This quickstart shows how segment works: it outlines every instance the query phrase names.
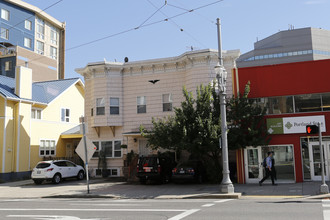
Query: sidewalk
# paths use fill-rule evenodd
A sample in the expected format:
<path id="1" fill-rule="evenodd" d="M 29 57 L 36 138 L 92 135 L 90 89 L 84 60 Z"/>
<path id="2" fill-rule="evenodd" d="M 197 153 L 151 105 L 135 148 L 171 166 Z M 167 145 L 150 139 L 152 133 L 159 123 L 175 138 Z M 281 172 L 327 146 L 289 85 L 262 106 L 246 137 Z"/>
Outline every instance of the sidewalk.
<path id="1" fill-rule="evenodd" d="M 36 185 L 30 180 L 0 184 L 0 198 L 52 198 L 56 197 L 65 198 L 117 198 L 146 199 L 174 199 L 197 198 L 239 198 L 241 193 L 243 197 L 261 197 L 298 198 L 330 198 L 330 194 L 319 195 L 320 182 L 310 182 L 286 184 L 280 184 L 276 186 L 264 183 L 262 187 L 257 184 L 234 184 L 236 194 L 226 197 L 219 192 L 219 184 L 171 184 L 155 185 L 149 184 L 145 185 L 141 185 L 137 183 L 115 182 L 110 179 L 94 179 L 90 181 L 90 193 L 87 195 L 87 190 L 86 181 L 79 181 L 71 180 L 65 181 L 57 185 L 50 183 L 44 183 L 41 185 Z"/>

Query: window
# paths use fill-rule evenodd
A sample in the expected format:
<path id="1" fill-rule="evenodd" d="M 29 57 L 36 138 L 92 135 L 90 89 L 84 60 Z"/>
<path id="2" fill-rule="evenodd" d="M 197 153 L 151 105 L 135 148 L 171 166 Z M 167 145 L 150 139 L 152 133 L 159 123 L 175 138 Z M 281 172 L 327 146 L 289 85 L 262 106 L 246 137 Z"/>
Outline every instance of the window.
<path id="1" fill-rule="evenodd" d="M 146 113 L 146 96 L 138 96 L 137 99 L 137 113 Z"/>
<path id="2" fill-rule="evenodd" d="M 32 40 L 29 38 L 24 38 L 24 46 L 28 48 L 31 48 L 32 46 Z"/>
<path id="3" fill-rule="evenodd" d="M 56 149 L 55 140 L 40 140 L 39 152 L 39 156 L 55 156 L 56 153 Z"/>
<path id="4" fill-rule="evenodd" d="M 43 56 L 44 52 L 44 43 L 39 41 L 37 41 L 36 50 L 37 48 L 37 53 L 42 54 Z"/>
<path id="5" fill-rule="evenodd" d="M 1 28 L 1 38 L 8 40 L 9 38 L 9 30 L 5 28 Z"/>
<path id="6" fill-rule="evenodd" d="M 70 122 L 70 109 L 68 109 L 62 108 L 61 111 L 61 121 L 64 122 Z"/>
<path id="7" fill-rule="evenodd" d="M 93 158 L 103 157 L 110 158 L 121 158 L 122 156 L 121 141 L 95 141 L 92 143 L 96 146 L 96 150 L 93 155 Z"/>
<path id="8" fill-rule="evenodd" d="M 5 61 L 5 71 L 11 71 L 12 69 L 12 61 Z"/>
<path id="9" fill-rule="evenodd" d="M 41 19 L 37 18 L 37 38 L 44 40 L 44 36 L 45 28 L 44 29 L 45 22 Z"/>
<path id="10" fill-rule="evenodd" d="M 330 93 L 324 93 L 326 94 L 322 94 L 322 110 L 325 111 L 330 111 Z"/>
<path id="11" fill-rule="evenodd" d="M 162 96 L 163 108 L 163 112 L 170 111 L 172 111 L 172 94 L 163 94 Z"/>
<path id="12" fill-rule="evenodd" d="M 93 108 L 91 108 L 91 116 L 93 116 L 94 115 Z"/>
<path id="13" fill-rule="evenodd" d="M 57 59 L 57 48 L 56 47 L 52 47 L 51 45 L 50 50 L 50 57 L 54 59 Z"/>
<path id="14" fill-rule="evenodd" d="M 31 111 L 31 118 L 34 119 L 41 119 L 41 109 L 32 108 Z"/>
<path id="15" fill-rule="evenodd" d="M 25 29 L 30 30 L 32 30 L 32 22 L 28 20 L 25 20 Z"/>
<path id="16" fill-rule="evenodd" d="M 58 43 L 58 29 L 54 27 L 51 27 L 50 37 L 51 39 L 51 43 L 57 45 Z"/>
<path id="17" fill-rule="evenodd" d="M 110 98 L 110 115 L 119 115 L 119 98 Z"/>
<path id="18" fill-rule="evenodd" d="M 105 115 L 105 99 L 103 98 L 97 98 L 96 101 L 96 115 Z"/>
<path id="19" fill-rule="evenodd" d="M 107 169 L 106 171 L 109 176 L 119 176 L 119 168 L 109 168 L 111 169 Z M 102 169 L 95 169 L 95 172 L 96 176 L 101 176 L 102 174 Z"/>
<path id="20" fill-rule="evenodd" d="M 9 21 L 10 13 L 9 11 L 5 9 L 1 9 L 1 18 L 5 20 Z"/>
<path id="21" fill-rule="evenodd" d="M 302 95 L 294 96 L 295 107 L 295 111 L 298 112 L 308 112 L 317 111 L 321 111 L 321 98 L 320 94 L 305 94 L 307 95 Z"/>

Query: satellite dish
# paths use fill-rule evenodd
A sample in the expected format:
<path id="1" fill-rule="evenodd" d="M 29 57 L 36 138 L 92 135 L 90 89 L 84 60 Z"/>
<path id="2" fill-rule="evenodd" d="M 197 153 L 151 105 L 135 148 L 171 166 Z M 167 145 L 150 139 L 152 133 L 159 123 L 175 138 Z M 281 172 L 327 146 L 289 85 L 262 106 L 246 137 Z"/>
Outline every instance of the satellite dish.
<path id="1" fill-rule="evenodd" d="M 129 61 L 128 57 L 125 57 L 124 59 L 125 63 Z"/>

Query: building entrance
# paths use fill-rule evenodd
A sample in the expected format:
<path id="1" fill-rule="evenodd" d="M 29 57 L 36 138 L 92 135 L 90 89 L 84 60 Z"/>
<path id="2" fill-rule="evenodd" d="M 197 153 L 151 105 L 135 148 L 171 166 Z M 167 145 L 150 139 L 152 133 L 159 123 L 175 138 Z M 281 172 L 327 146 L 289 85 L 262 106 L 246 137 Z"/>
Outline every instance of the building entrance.
<path id="1" fill-rule="evenodd" d="M 321 174 L 322 176 L 321 158 L 319 142 L 309 142 L 308 148 L 309 150 L 309 158 L 310 158 L 309 162 L 310 170 L 310 174 L 311 180 L 318 181 L 322 180 Z M 325 180 L 329 180 L 330 175 L 330 166 L 329 168 L 330 162 L 330 141 L 323 141 L 322 144 L 323 150 L 324 166 Z"/>

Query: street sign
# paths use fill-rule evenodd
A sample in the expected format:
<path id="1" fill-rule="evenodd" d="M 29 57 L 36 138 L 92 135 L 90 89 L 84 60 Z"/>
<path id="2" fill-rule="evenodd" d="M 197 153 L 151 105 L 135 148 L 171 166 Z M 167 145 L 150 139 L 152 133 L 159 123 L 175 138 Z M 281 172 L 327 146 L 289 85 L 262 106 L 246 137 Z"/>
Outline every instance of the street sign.
<path id="1" fill-rule="evenodd" d="M 86 137 L 87 155 L 87 162 L 91 159 L 94 153 L 97 148 L 96 147 L 91 141 L 91 140 Z M 84 142 L 84 138 L 82 138 L 77 147 L 75 151 L 86 164 L 85 149 Z"/>
<path id="2" fill-rule="evenodd" d="M 319 127 L 316 125 L 307 125 L 306 128 L 306 133 L 309 134 L 318 134 L 319 132 Z"/>

